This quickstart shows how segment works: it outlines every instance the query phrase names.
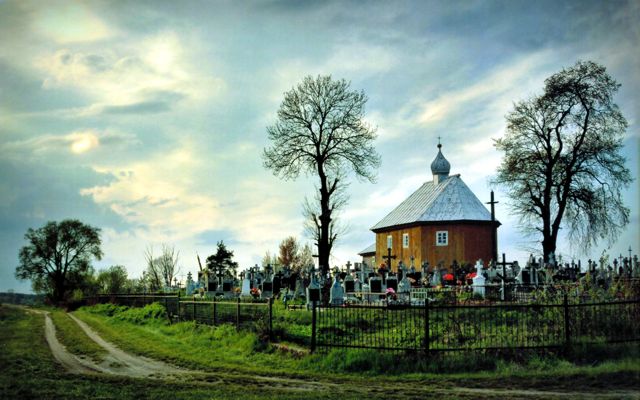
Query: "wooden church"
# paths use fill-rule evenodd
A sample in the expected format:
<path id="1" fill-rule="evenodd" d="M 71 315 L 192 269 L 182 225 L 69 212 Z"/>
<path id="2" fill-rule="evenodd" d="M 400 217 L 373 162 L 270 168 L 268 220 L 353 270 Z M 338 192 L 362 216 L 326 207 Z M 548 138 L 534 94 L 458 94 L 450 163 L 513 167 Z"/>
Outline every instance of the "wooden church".
<path id="1" fill-rule="evenodd" d="M 390 249 L 395 259 L 391 259 L 391 269 L 396 271 L 399 260 L 409 267 L 412 263 L 418 269 L 425 260 L 432 266 L 441 263 L 448 268 L 455 260 L 459 263 L 474 263 L 480 258 L 487 264 L 492 258 L 499 222 L 492 220 L 490 212 L 467 186 L 458 175 L 450 175 L 450 164 L 442 154 L 442 145 L 438 143 L 438 153 L 431 165 L 433 180 L 425 183 L 380 221 L 370 229 L 376 234 L 375 259 L 378 264 L 385 262 Z"/>

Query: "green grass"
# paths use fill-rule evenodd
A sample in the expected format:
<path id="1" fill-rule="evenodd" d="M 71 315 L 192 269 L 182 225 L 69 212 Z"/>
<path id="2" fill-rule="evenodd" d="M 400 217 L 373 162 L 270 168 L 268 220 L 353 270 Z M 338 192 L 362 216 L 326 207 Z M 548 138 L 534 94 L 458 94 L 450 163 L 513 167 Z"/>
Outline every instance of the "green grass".
<path id="1" fill-rule="evenodd" d="M 61 310 L 51 310 L 50 315 L 56 328 L 56 335 L 58 339 L 67 349 L 70 352 L 77 355 L 83 355 L 97 362 L 101 362 L 108 352 L 92 340 L 79 328 L 76 322 L 72 320 L 68 314 Z"/>
<path id="2" fill-rule="evenodd" d="M 301 356 L 297 353 L 280 352 L 259 340 L 257 335 L 249 332 L 235 330 L 234 326 L 224 325 L 213 327 L 187 322 L 169 324 L 160 311 L 153 312 L 155 305 L 133 310 L 107 304 L 78 310 L 76 314 L 90 324 L 106 338 L 129 351 L 189 367 L 210 370 L 225 370 L 291 376 L 309 375 L 319 377 L 328 375 L 347 377 L 356 375 L 396 377 L 401 378 L 417 373 L 424 378 L 444 374 L 460 377 L 472 378 L 489 374 L 502 377 L 509 376 L 541 376 L 545 375 L 565 376 L 573 371 L 600 373 L 640 374 L 640 352 L 638 344 L 590 346 L 583 348 L 574 348 L 573 353 L 562 357 L 558 354 L 547 351 L 512 351 L 499 353 L 478 351 L 442 353 L 426 357 L 420 353 L 408 354 L 370 350 L 336 349 L 324 354 Z M 290 323 L 305 322 L 306 313 L 295 311 L 288 318 Z"/>
<path id="3" fill-rule="evenodd" d="M 65 373 L 53 358 L 44 337 L 44 318 L 41 314 L 28 313 L 20 309 L 0 306 L 0 399 L 7 399 L 137 399 L 238 399 L 329 399 L 334 398 L 334 393 L 327 391 L 290 391 L 255 381 L 250 378 L 223 379 L 221 385 L 212 385 L 191 381 L 186 382 L 123 378 L 104 375 L 74 375 Z M 361 398 L 362 394 L 342 394 L 341 398 Z"/>
<path id="4" fill-rule="evenodd" d="M 372 351 L 339 351 L 302 357 L 277 351 L 261 343 L 254 334 L 238 332 L 231 326 L 211 327 L 188 323 L 169 325 L 154 306 L 144 309 L 111 308 L 104 306 L 82 309 L 76 314 L 96 329 L 105 339 L 116 343 L 125 350 L 171 361 L 192 369 L 203 367 L 221 379 L 222 385 L 207 385 L 191 380 L 177 382 L 113 377 L 102 375 L 78 376 L 64 373 L 52 357 L 44 338 L 44 319 L 42 315 L 28 314 L 21 310 L 0 306 L 0 398 L 60 398 L 64 399 L 97 398 L 219 399 L 234 398 L 252 399 L 337 398 L 422 398 L 436 390 L 445 391 L 436 395 L 440 398 L 491 398 L 504 397 L 504 393 L 463 393 L 455 391 L 457 387 L 501 389 L 516 388 L 536 388 L 540 390 L 583 390 L 640 389 L 640 367 L 637 345 L 622 349 L 615 360 L 594 362 L 595 358 L 612 355 L 611 348 L 606 347 L 594 352 L 590 349 L 576 349 L 573 356 L 578 362 L 571 362 L 552 354 L 504 357 L 478 353 L 459 353 L 429 357 L 410 357 Z M 261 381 L 253 377 L 266 375 L 305 376 L 323 382 L 340 384 L 338 387 L 309 391 L 290 391 L 268 381 Z M 66 338 L 76 328 L 69 323 Z"/>
<path id="5" fill-rule="evenodd" d="M 114 343 L 125 350 L 182 366 L 207 370 L 215 370 L 242 371 L 248 373 L 262 372 L 296 377 L 299 364 L 295 355 L 281 354 L 260 340 L 256 334 L 245 331 L 238 331 L 231 325 L 225 324 L 214 327 L 198 325 L 191 321 L 170 324 L 163 314 L 148 311 L 160 306 L 153 305 L 142 308 L 129 308 L 110 305 L 99 305 L 92 307 L 84 307 L 74 313 L 99 332 L 105 339 Z"/>

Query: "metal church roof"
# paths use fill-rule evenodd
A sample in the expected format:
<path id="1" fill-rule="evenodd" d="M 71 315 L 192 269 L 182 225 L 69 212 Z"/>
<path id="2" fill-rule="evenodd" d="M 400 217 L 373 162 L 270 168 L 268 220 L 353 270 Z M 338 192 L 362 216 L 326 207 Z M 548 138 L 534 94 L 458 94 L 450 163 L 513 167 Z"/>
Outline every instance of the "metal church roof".
<path id="1" fill-rule="evenodd" d="M 436 184 L 432 181 L 424 184 L 379 222 L 370 229 L 374 231 L 402 225 L 424 222 L 469 221 L 491 221 L 491 214 L 482 203 L 466 185 L 458 175 L 452 175 Z"/>
<path id="2" fill-rule="evenodd" d="M 373 243 L 366 248 L 359 252 L 358 255 L 365 256 L 363 255 L 370 254 L 375 254 L 376 250 L 376 243 Z"/>

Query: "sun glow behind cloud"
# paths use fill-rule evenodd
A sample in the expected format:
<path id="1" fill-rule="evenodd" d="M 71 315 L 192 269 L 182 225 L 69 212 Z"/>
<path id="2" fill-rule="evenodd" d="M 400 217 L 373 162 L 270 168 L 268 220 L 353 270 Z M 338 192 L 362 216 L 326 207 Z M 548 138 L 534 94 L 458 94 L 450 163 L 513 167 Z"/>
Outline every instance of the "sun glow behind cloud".
<path id="1" fill-rule="evenodd" d="M 84 133 L 74 133 L 69 137 L 72 141 L 70 148 L 73 153 L 78 154 L 84 153 L 93 149 L 99 146 L 100 142 L 96 134 L 89 132 Z"/>

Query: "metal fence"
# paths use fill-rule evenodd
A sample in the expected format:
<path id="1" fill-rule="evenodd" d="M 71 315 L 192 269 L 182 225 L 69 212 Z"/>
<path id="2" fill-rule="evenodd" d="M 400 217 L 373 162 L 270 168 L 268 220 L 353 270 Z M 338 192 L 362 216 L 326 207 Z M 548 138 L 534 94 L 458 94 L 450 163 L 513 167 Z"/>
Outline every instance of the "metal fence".
<path id="1" fill-rule="evenodd" d="M 236 301 L 180 301 L 179 304 L 178 320 L 183 321 L 193 320 L 199 323 L 210 325 L 218 325 L 224 323 L 229 323 L 233 324 L 238 328 L 248 329 L 256 331 L 267 332 L 271 336 L 273 315 L 273 303 L 272 299 L 265 302 L 244 302 L 237 298 Z"/>
<path id="2" fill-rule="evenodd" d="M 191 299 L 191 300 L 182 299 L 175 295 L 170 296 L 164 295 L 150 295 L 101 295 L 85 298 L 86 305 L 92 305 L 102 303 L 110 303 L 132 307 L 142 307 L 154 303 L 159 303 L 166 308 L 168 317 L 173 321 L 195 321 L 202 324 L 213 325 L 228 323 L 235 325 L 238 329 L 248 329 L 256 331 L 265 332 L 270 336 L 272 331 L 273 309 L 273 300 L 260 302 L 250 301 L 241 301 L 239 298 L 233 301 L 208 301 Z"/>
<path id="3" fill-rule="evenodd" d="M 533 304 L 506 303 L 466 305 L 451 304 L 401 305 L 313 306 L 311 350 L 341 347 L 420 352 L 562 347 L 574 344 L 608 343 L 640 340 L 638 325 L 640 318 L 640 299 L 600 303 L 570 303 L 566 295 L 561 303 Z"/>

